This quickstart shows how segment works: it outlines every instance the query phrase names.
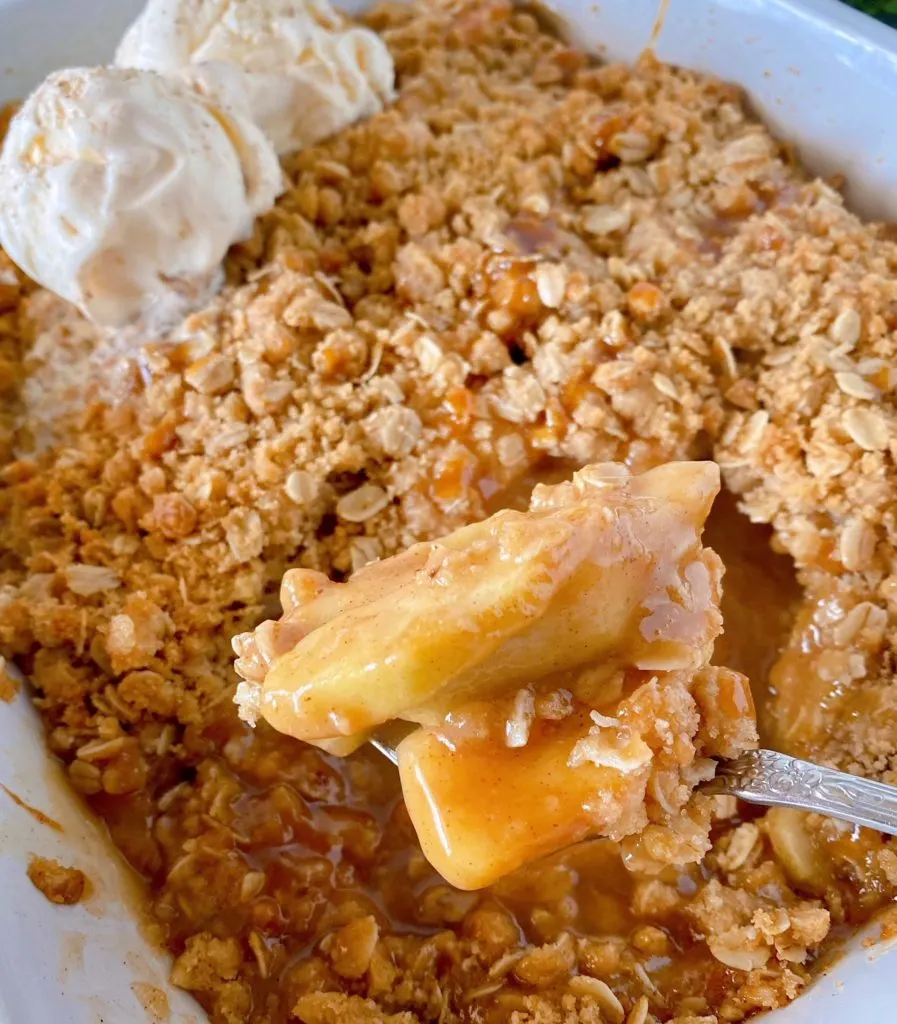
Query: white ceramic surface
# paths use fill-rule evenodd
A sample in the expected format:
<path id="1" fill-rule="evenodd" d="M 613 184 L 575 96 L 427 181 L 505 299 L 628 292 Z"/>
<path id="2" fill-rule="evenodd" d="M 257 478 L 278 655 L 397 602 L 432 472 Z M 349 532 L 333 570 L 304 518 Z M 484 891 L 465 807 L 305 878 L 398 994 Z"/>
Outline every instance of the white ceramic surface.
<path id="1" fill-rule="evenodd" d="M 0 781 L 6 789 L 60 825 L 62 832 L 38 821 L 33 813 L 14 803 L 7 792 L 0 790 L 0 1009 L 0 1024 L 197 1024 L 205 1018 L 194 1002 L 178 990 L 167 991 L 168 961 L 147 944 L 141 932 L 136 883 L 111 846 L 105 832 L 70 793 L 61 768 L 45 754 L 41 725 L 22 693 L 12 704 L 0 704 Z M 58 907 L 48 902 L 25 878 L 24 870 L 32 853 L 83 869 L 90 883 L 86 900 L 76 906 Z"/>
<path id="2" fill-rule="evenodd" d="M 88 820 L 45 755 L 35 716 L 22 695 L 11 704 L 0 703 L 0 782 L 65 826 L 62 835 L 49 829 L 0 794 L 0 1024 L 140 1024 L 161 1019 L 152 1011 L 152 990 L 165 988 L 166 962 L 144 943 L 132 910 L 133 886 L 99 828 Z M 745 86 L 761 114 L 786 138 L 797 144 L 807 164 L 823 173 L 839 171 L 848 175 L 850 201 L 864 212 L 897 220 L 897 131 L 892 127 L 897 101 L 897 34 L 831 0 L 670 0 L 656 49 L 661 58 L 714 73 Z M 22 96 L 47 72 L 63 65 L 100 63 L 111 55 L 118 37 L 140 5 L 140 0 L 0 0 L 0 100 Z M 897 966 L 897 953 L 881 946 L 866 950 L 858 940 L 846 957 L 799 1002 L 766 1018 L 772 1024 L 887 1024 L 897 1020 L 891 973 Z M 550 5 L 568 21 L 571 37 L 585 47 L 615 58 L 632 59 L 649 42 L 658 12 L 658 0 L 557 0 Z M 85 868 L 96 890 L 82 906 L 54 908 L 23 878 L 28 853 L 50 855 Z M 168 992 L 172 1024 L 185 1024 L 202 1019 L 194 1005 L 179 992 Z M 363 1 L 343 5 L 358 10 Z"/>

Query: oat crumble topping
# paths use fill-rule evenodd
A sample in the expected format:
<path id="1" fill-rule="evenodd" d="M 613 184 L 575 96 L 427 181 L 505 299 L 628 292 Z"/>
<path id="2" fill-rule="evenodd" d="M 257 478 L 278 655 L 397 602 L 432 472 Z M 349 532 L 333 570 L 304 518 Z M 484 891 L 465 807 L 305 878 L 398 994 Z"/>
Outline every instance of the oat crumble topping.
<path id="1" fill-rule="evenodd" d="M 787 150 L 747 113 L 736 88 L 644 58 L 635 68 L 595 66 L 502 0 L 381 5 L 367 20 L 386 38 L 399 70 L 399 102 L 385 113 L 285 162 L 291 188 L 229 259 L 227 290 L 170 338 L 148 344 L 108 401 L 102 379 L 78 383 L 90 404 L 78 411 L 67 365 L 93 346 L 90 327 L 0 263 L 0 651 L 32 677 L 52 748 L 149 887 L 154 933 L 175 955 L 172 981 L 197 996 L 216 1024 L 463 1022 L 467 1024 L 714 1024 L 739 1020 L 797 997 L 840 926 L 864 920 L 897 893 L 897 855 L 881 837 L 787 809 L 758 815 L 718 798 L 710 851 L 699 868 L 655 870 L 664 853 L 650 834 L 626 857 L 609 841 L 586 842 L 478 893 L 458 893 L 437 878 L 416 847 L 390 766 L 363 750 L 344 763 L 236 718 L 230 638 L 275 614 L 279 579 L 291 565 L 344 576 L 368 562 L 467 523 L 586 462 L 624 460 L 636 471 L 673 459 L 714 456 L 745 513 L 773 528 L 772 545 L 793 558 L 804 593 L 785 652 L 772 672 L 776 697 L 760 701 L 771 737 L 783 747 L 894 782 L 897 754 L 892 669 L 895 637 L 893 342 L 897 248 L 888 228 L 860 223 L 829 184 L 807 178 Z M 789 610 L 769 597 L 777 632 Z M 757 612 L 728 615 L 730 635 Z M 729 569 L 761 558 L 735 549 Z"/>

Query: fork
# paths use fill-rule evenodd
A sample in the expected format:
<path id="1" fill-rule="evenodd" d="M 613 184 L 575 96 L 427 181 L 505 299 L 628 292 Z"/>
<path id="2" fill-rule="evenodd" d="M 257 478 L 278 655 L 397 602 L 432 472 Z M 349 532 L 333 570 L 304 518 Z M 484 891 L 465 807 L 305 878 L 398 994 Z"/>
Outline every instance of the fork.
<path id="1" fill-rule="evenodd" d="M 770 750 L 761 749 L 746 752 L 734 759 L 719 761 L 717 775 L 699 787 L 700 792 L 710 795 L 729 795 L 753 804 L 793 808 L 816 813 L 876 830 L 889 835 L 897 835 L 897 787 L 852 775 Z M 396 747 L 386 739 L 375 736 L 369 740 L 370 744 L 394 764 L 398 763 Z"/>

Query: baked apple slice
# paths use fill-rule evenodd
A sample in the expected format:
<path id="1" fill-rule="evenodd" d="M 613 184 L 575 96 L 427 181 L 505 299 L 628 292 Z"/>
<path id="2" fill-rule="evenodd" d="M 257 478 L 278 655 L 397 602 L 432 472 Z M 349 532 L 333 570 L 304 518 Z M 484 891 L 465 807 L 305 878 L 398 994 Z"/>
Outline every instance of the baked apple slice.
<path id="1" fill-rule="evenodd" d="M 650 669 L 696 667 L 704 663 L 721 624 L 714 594 L 720 569 L 714 555 L 701 549 L 700 532 L 719 485 L 717 468 L 711 463 L 683 463 L 662 467 L 638 477 L 620 476 L 621 466 L 597 466 L 579 472 L 571 483 L 535 488 L 529 512 L 502 511 L 488 519 L 359 570 L 345 583 L 332 583 L 320 573 L 297 569 L 286 574 L 281 592 L 284 616 L 234 640 L 239 674 L 262 689 L 241 688 L 240 702 L 279 730 L 310 742 L 339 739 L 369 730 L 395 718 L 434 725 L 457 703 L 518 688 L 521 678 L 532 679 L 594 663 Z"/>
<path id="2" fill-rule="evenodd" d="M 701 545 L 701 531 L 719 486 L 718 468 L 710 463 L 673 463 L 634 477 L 619 464 L 588 467 L 563 484 L 535 488 L 528 512 L 506 511 L 363 569 L 341 584 L 318 573 L 294 569 L 283 578 L 283 618 L 235 638 L 241 714 L 251 722 L 261 716 L 277 729 L 337 754 L 348 753 L 384 724 L 402 721 L 419 726 L 398 747 L 405 799 L 428 855 L 449 880 L 464 888 L 476 887 L 541 854 L 593 833 L 620 838 L 682 810 L 714 751 L 701 740 L 702 712 L 696 689 L 722 625 L 719 609 L 721 565 L 715 554 Z M 746 684 L 731 701 L 753 735 L 753 710 Z"/>

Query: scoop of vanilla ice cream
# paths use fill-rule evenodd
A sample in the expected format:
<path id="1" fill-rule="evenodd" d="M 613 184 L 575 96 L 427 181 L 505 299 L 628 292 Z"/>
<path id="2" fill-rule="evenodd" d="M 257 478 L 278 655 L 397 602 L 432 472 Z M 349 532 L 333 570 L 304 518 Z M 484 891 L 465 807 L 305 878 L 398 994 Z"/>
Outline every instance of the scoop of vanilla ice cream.
<path id="1" fill-rule="evenodd" d="M 282 188 L 282 174 L 274 148 L 246 113 L 239 69 L 213 66 L 199 70 L 194 81 L 168 80 L 153 72 L 115 68 L 69 69 L 52 74 L 26 101 L 11 123 L 0 158 L 0 243 L 28 276 L 76 305 L 96 323 L 117 327 L 136 321 L 162 326 L 207 299 L 220 282 L 221 262 L 231 244 L 252 234 L 255 217 L 271 207 Z"/>
<path id="2" fill-rule="evenodd" d="M 123 38 L 116 54 L 116 65 L 156 70 L 166 74 L 176 74 L 193 65 L 211 61 L 230 61 L 246 71 L 253 115 L 281 153 L 308 146 L 362 118 L 378 112 L 393 98 L 395 73 L 392 59 L 381 37 L 368 30 L 351 26 L 324 0 L 151 0 Z"/>

